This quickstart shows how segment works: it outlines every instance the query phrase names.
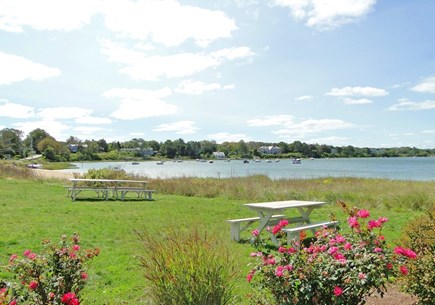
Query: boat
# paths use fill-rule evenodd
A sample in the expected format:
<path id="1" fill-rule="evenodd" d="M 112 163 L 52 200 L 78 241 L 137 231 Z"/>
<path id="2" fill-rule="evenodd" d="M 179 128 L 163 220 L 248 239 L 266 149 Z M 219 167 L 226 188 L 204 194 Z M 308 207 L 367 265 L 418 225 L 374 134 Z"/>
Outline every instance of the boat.
<path id="1" fill-rule="evenodd" d="M 245 159 L 243 162 L 244 163 L 249 163 L 249 161 Z"/>
<path id="2" fill-rule="evenodd" d="M 297 158 L 298 159 L 292 159 L 292 163 L 295 164 L 301 164 L 301 159 Z"/>
<path id="3" fill-rule="evenodd" d="M 34 163 L 29 164 L 27 166 L 28 168 L 37 169 L 42 168 L 42 165 L 40 164 Z"/>
<path id="4" fill-rule="evenodd" d="M 266 160 L 266 163 L 272 163 L 272 161 L 270 160 Z"/>
<path id="5" fill-rule="evenodd" d="M 213 160 L 209 160 L 208 163 L 214 163 L 214 161 Z"/>
<path id="6" fill-rule="evenodd" d="M 132 165 L 139 165 L 141 163 L 137 162 L 132 162 Z"/>
<path id="7" fill-rule="evenodd" d="M 163 165 L 164 163 L 164 161 L 159 161 L 155 163 L 158 165 Z"/>

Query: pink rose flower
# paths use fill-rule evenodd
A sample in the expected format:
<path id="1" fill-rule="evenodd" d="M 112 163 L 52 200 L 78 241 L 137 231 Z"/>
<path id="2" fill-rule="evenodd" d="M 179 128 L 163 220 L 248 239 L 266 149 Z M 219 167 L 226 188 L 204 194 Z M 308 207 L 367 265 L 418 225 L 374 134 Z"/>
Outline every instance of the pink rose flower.
<path id="1" fill-rule="evenodd" d="M 359 210 L 357 214 L 358 217 L 362 218 L 366 218 L 370 216 L 370 214 L 368 210 L 367 210 L 361 209 L 363 210 Z"/>
<path id="2" fill-rule="evenodd" d="M 34 281 L 31 281 L 28 287 L 30 288 L 28 289 L 35 290 L 38 286 L 38 282 Z"/>
<path id="3" fill-rule="evenodd" d="M 334 294 L 335 296 L 339 296 L 343 293 L 343 289 L 341 287 L 337 286 L 335 286 L 334 289 Z"/>

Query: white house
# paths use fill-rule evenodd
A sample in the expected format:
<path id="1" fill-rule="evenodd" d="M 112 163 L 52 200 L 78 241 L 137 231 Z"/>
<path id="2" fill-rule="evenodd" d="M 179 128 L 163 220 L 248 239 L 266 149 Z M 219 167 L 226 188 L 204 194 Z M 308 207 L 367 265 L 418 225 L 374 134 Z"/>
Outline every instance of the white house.
<path id="1" fill-rule="evenodd" d="M 257 149 L 257 151 L 263 154 L 281 154 L 282 152 L 281 148 L 278 147 L 274 145 L 272 146 L 262 146 Z"/>
<path id="2" fill-rule="evenodd" d="M 216 159 L 224 159 L 226 157 L 224 152 L 213 152 L 213 157 Z"/>

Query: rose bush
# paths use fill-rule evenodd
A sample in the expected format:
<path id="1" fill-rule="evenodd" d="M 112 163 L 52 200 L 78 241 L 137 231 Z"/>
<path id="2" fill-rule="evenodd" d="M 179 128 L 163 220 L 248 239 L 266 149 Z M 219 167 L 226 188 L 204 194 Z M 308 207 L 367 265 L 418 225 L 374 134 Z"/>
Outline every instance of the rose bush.
<path id="1" fill-rule="evenodd" d="M 342 208 L 349 214 L 347 221 L 350 228 L 347 234 L 338 229 L 330 229 L 324 228 L 316 232 L 315 239 L 306 245 L 296 243 L 286 244 L 285 237 L 281 230 L 286 224 L 285 220 L 269 231 L 279 238 L 281 244 L 277 247 L 272 247 L 268 241 L 262 240 L 255 231 L 252 238 L 256 251 L 250 254 L 256 260 L 254 267 L 247 276 L 247 280 L 253 284 L 263 296 L 253 296 L 254 304 L 293 304 L 298 305 L 365 304 L 365 297 L 376 291 L 382 295 L 386 289 L 385 284 L 393 277 L 408 275 L 407 260 L 416 258 L 415 252 L 409 249 L 398 247 L 391 249 L 382 234 L 382 227 L 388 220 L 383 217 L 376 219 L 369 219 L 370 213 L 366 210 L 350 209 L 341 201 Z M 264 296 L 269 294 L 269 302 Z"/>
<path id="2" fill-rule="evenodd" d="M 66 236 L 62 236 L 60 243 L 56 245 L 47 240 L 43 242 L 43 250 L 41 254 L 37 254 L 30 250 L 25 250 L 22 256 L 14 254 L 10 258 L 6 269 L 12 273 L 16 282 L 8 283 L 3 283 L 3 287 L 0 291 L 0 305 L 8 304 L 12 305 L 19 304 L 38 304 L 45 305 L 49 304 L 56 305 L 64 304 L 69 305 L 79 305 L 80 291 L 84 288 L 88 276 L 84 267 L 84 263 L 99 254 L 99 249 L 90 249 L 82 250 L 79 244 L 79 236 L 75 233 L 71 238 L 71 243 L 67 240 Z"/>

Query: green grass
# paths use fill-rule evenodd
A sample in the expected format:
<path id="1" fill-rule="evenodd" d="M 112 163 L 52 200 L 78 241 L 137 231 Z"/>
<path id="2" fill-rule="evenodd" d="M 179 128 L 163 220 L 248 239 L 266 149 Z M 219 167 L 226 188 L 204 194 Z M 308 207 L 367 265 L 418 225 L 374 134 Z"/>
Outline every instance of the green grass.
<path id="1" fill-rule="evenodd" d="M 327 200 L 332 203 L 338 198 L 343 199 L 349 204 L 368 207 L 374 217 L 385 216 L 390 219 L 383 232 L 390 241 L 400 238 L 402 229 L 409 220 L 421 214 L 427 205 L 433 205 L 434 199 L 433 191 L 434 182 L 410 183 L 375 180 L 343 180 L 342 179 L 291 181 L 293 188 L 281 189 L 277 186 L 283 181 L 272 182 L 268 179 L 258 178 L 237 181 L 228 181 L 224 185 L 222 180 L 198 179 L 190 180 L 187 185 L 185 180 L 168 180 L 168 184 L 174 184 L 172 189 L 160 181 L 150 181 L 150 187 L 157 190 L 153 201 L 120 201 L 92 199 L 72 201 L 68 198 L 62 182 L 57 181 L 5 178 L 0 175 L 0 265 L 6 265 L 11 254 L 21 253 L 26 249 L 39 250 L 41 240 L 48 238 L 56 242 L 62 234 L 70 235 L 76 232 L 80 234 L 83 247 L 98 247 L 102 250 L 100 256 L 91 261 L 89 267 L 89 285 L 85 288 L 84 295 L 86 304 L 148 304 L 145 292 L 145 282 L 141 273 L 137 256 L 141 254 L 141 241 L 135 232 L 144 230 L 162 236 L 171 228 L 177 229 L 201 226 L 222 239 L 234 254 L 240 268 L 235 292 L 242 298 L 248 293 L 250 288 L 244 278 L 249 269 L 249 254 L 252 249 L 249 244 L 230 242 L 229 237 L 229 226 L 226 219 L 256 216 L 253 212 L 244 207 L 243 203 L 267 200 L 298 199 L 317 199 Z M 330 213 L 335 213 L 340 222 L 346 224 L 345 217 L 334 204 L 312 212 L 313 220 L 325 220 Z M 182 191 L 182 184 L 190 190 L 189 194 L 179 195 L 175 190 Z M 0 270 L 0 277 L 4 278 L 10 276 Z M 197 193 L 195 184 L 199 185 L 203 192 Z M 241 238 L 248 238 L 250 233 L 245 231 Z M 228 190 L 221 194 L 219 189 Z M 240 196 L 234 196 L 235 189 Z M 206 193 L 207 188 L 211 188 L 210 193 Z M 92 198 L 94 194 L 87 194 Z"/>

